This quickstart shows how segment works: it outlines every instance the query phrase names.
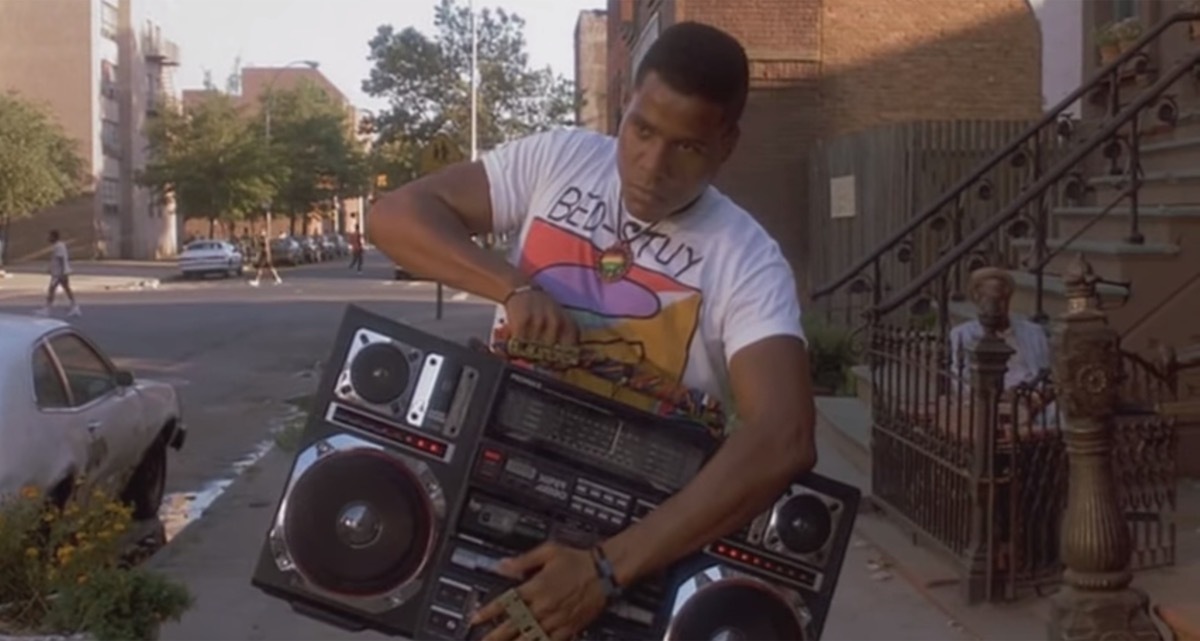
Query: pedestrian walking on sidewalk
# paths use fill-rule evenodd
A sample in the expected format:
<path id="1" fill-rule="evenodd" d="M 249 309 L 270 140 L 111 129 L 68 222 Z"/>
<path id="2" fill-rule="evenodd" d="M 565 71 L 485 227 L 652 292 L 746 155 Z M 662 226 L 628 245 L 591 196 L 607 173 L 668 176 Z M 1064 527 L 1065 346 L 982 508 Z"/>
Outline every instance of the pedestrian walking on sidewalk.
<path id="1" fill-rule="evenodd" d="M 266 232 L 263 232 L 257 244 L 256 259 L 255 258 L 256 270 L 254 278 L 250 281 L 250 285 L 255 287 L 259 286 L 264 269 L 269 271 L 274 280 L 277 285 L 283 283 L 276 269 L 273 264 L 271 253 L 271 244 Z"/>
<path id="2" fill-rule="evenodd" d="M 80 316 L 82 312 L 70 287 L 70 278 L 71 270 L 68 250 L 61 238 L 58 230 L 51 230 L 48 235 L 48 240 L 51 245 L 51 252 L 48 272 L 50 279 L 45 306 L 35 312 L 39 315 L 49 315 L 53 307 L 57 291 L 61 287 L 70 302 L 69 316 Z"/>
<path id="3" fill-rule="evenodd" d="M 359 226 L 355 226 L 355 230 L 351 235 L 350 241 L 351 247 L 352 259 L 349 266 L 350 269 L 355 269 L 361 274 L 363 267 L 363 260 L 364 250 L 362 234 Z"/>

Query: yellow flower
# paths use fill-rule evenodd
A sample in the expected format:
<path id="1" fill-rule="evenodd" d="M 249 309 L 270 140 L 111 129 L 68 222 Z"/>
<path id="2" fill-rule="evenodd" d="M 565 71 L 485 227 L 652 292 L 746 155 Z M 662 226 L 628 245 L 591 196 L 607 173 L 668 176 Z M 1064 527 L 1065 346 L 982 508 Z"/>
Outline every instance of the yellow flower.
<path id="1" fill-rule="evenodd" d="M 58 549 L 56 554 L 58 561 L 62 564 L 66 564 L 71 558 L 75 550 L 74 546 L 68 545 L 64 545 Z"/>
<path id="2" fill-rule="evenodd" d="M 37 487 L 33 486 L 26 486 L 21 488 L 20 493 L 23 498 L 31 500 L 36 499 L 40 496 L 40 491 Z"/>
<path id="3" fill-rule="evenodd" d="M 39 550 L 33 547 L 28 547 L 25 551 L 26 556 L 30 558 L 35 558 L 39 555 Z"/>

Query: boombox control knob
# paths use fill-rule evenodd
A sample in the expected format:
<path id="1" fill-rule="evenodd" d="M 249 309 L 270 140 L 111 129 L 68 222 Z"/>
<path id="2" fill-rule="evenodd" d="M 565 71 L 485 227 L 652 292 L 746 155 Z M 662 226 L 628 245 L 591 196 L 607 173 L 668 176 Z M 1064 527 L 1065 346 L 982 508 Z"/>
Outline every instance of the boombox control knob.
<path id="1" fill-rule="evenodd" d="M 811 554 L 817 552 L 825 545 L 832 533 L 832 516 L 828 506 L 819 498 L 810 494 L 801 494 L 789 498 L 776 506 L 774 518 L 775 528 L 780 541 L 787 549 L 796 554 Z"/>
<path id="2" fill-rule="evenodd" d="M 376 513 L 366 504 L 362 502 L 354 502 L 346 506 L 339 516 L 337 526 L 337 535 L 344 544 L 352 548 L 363 548 L 373 545 L 382 533 L 382 524 Z"/>

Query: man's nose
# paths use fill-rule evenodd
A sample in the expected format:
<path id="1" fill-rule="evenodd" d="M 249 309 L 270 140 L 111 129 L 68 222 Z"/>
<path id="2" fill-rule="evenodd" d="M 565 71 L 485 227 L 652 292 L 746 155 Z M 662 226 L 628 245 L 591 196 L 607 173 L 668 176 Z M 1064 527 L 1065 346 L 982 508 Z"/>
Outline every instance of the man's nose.
<path id="1" fill-rule="evenodd" d="M 651 182 L 645 187 L 653 187 L 668 177 L 670 172 L 669 164 L 670 146 L 663 141 L 653 140 L 648 143 L 641 157 L 641 167 Z"/>

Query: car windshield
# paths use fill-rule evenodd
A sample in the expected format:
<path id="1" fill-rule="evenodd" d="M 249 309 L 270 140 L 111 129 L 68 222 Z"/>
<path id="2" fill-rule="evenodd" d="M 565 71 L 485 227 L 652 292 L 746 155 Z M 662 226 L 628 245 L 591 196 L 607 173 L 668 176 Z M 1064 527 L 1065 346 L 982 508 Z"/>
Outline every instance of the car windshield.
<path id="1" fill-rule="evenodd" d="M 221 245 L 217 243 L 205 242 L 195 243 L 190 244 L 186 247 L 186 251 L 202 251 L 217 250 L 221 248 Z"/>

